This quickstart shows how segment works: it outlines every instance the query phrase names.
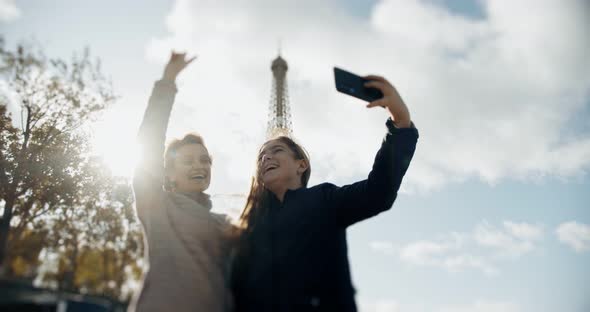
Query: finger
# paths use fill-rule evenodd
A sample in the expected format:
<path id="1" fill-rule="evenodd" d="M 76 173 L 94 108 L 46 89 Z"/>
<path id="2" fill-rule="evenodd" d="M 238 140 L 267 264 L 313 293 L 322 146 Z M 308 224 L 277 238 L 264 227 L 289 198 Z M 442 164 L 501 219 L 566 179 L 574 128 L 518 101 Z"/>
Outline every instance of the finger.
<path id="1" fill-rule="evenodd" d="M 196 54 L 195 56 L 189 59 L 189 61 L 188 59 L 186 63 L 187 65 L 194 61 L 197 57 Z"/>
<path id="2" fill-rule="evenodd" d="M 372 102 L 368 104 L 367 103 L 366 108 L 371 108 L 379 106 L 380 105 L 378 105 L 373 102 Z"/>
<path id="3" fill-rule="evenodd" d="M 377 107 L 377 106 L 381 107 L 385 107 L 385 100 L 383 99 L 378 99 L 380 100 L 373 101 L 366 105 L 367 108 Z"/>
<path id="4" fill-rule="evenodd" d="M 376 75 L 368 75 L 363 77 L 364 79 L 378 81 L 385 82 L 387 81 L 384 77 Z"/>
<path id="5" fill-rule="evenodd" d="M 364 86 L 368 88 L 376 88 L 383 92 L 383 94 L 385 90 L 388 86 L 385 82 L 374 80 L 372 80 L 365 83 Z"/>
<path id="6" fill-rule="evenodd" d="M 392 86 L 392 84 L 385 78 L 381 76 L 375 75 L 370 75 L 363 77 L 364 78 L 371 81 L 379 81 L 384 83 L 389 86 Z"/>

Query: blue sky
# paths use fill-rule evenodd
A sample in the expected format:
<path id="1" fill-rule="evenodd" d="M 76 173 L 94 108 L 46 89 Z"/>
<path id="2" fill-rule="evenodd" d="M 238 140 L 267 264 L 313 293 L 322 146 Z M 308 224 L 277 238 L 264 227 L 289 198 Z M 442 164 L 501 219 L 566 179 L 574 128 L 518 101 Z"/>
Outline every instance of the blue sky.
<path id="1" fill-rule="evenodd" d="M 200 57 L 180 78 L 177 102 L 173 112 L 169 137 L 197 130 L 204 135 L 215 158 L 211 193 L 218 196 L 246 192 L 256 150 L 263 140 L 271 83 L 270 62 L 276 55 L 278 38 L 290 67 L 288 74 L 295 135 L 312 155 L 312 184 L 327 181 L 343 184 L 365 177 L 384 130 L 385 114 L 376 110 L 367 112 L 360 103 L 334 91 L 330 68 L 336 64 L 355 72 L 383 74 L 396 85 L 409 106 L 421 134 L 416 156 L 406 177 L 402 193 L 391 210 L 348 230 L 353 277 L 362 311 L 590 311 L 590 177 L 590 60 L 590 42 L 583 29 L 590 29 L 590 6 L 583 1 L 518 1 L 509 6 L 503 1 L 400 1 L 247 1 L 153 1 L 147 2 L 1 1 L 0 8 L 1 31 L 10 46 L 23 39 L 37 38 L 51 56 L 66 57 L 88 45 L 93 55 L 101 57 L 104 71 L 110 75 L 121 98 L 96 126 L 96 150 L 111 162 L 115 171 L 125 175 L 134 159 L 109 150 L 107 146 L 131 146 L 153 81 L 159 77 L 170 48 L 183 49 Z"/>

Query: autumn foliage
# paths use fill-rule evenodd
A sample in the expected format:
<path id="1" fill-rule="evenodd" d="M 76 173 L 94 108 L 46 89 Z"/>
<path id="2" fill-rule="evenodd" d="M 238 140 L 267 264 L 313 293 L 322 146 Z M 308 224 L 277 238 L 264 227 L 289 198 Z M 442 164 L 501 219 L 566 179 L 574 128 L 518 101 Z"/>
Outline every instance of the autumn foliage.
<path id="1" fill-rule="evenodd" d="M 0 267 L 2 278 L 27 279 L 39 286 L 68 291 L 104 295 L 126 301 L 142 273 L 142 240 L 140 228 L 133 210 L 133 199 L 128 179 L 113 176 L 101 160 L 92 154 L 88 126 L 104 110 L 115 103 L 116 99 L 111 85 L 101 72 L 100 61 L 91 59 L 88 50 L 68 61 L 47 58 L 35 45 L 22 45 L 10 50 L 0 37 Z"/>

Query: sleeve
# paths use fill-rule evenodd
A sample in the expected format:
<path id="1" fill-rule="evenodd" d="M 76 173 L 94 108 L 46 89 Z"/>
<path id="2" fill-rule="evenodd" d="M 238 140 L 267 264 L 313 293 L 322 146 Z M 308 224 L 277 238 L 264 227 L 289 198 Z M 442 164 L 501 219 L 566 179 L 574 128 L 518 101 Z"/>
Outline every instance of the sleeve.
<path id="1" fill-rule="evenodd" d="M 163 185 L 164 173 L 163 160 L 165 137 L 171 110 L 177 90 L 174 83 L 160 80 L 156 82 L 153 89 L 141 124 L 139 129 L 138 138 L 140 149 L 140 158 L 134 172 L 133 181 L 133 186 L 135 197 L 138 216 L 145 226 L 146 216 L 153 205 L 157 201 L 155 197 L 163 194 Z"/>
<path id="2" fill-rule="evenodd" d="M 388 131 L 375 158 L 372 169 L 367 179 L 348 185 L 340 187 L 328 184 L 325 190 L 326 198 L 338 225 L 345 227 L 376 215 L 391 208 L 395 200 L 403 178 L 408 168 L 414 153 L 419 134 L 413 123 L 410 128 L 397 129 L 390 118 L 386 124 Z"/>

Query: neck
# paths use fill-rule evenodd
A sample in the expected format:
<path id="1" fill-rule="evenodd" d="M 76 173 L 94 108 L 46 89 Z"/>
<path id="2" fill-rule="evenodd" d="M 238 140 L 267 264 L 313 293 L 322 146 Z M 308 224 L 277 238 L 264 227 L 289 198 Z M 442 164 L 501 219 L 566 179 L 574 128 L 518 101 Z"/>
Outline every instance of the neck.
<path id="1" fill-rule="evenodd" d="M 276 191 L 271 190 L 272 193 L 278 198 L 281 203 L 283 202 L 285 193 L 286 193 L 287 189 L 284 189 Z"/>
<path id="2" fill-rule="evenodd" d="M 301 188 L 302 186 L 300 182 L 295 182 L 287 185 L 272 187 L 274 188 L 268 188 L 279 200 L 282 204 L 285 195 L 288 190 L 295 190 Z"/>

